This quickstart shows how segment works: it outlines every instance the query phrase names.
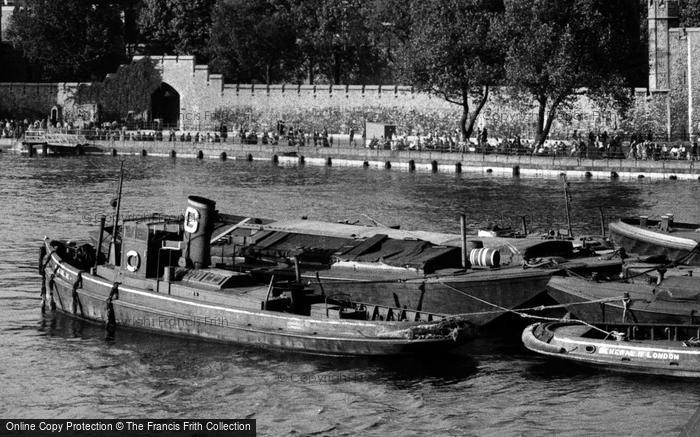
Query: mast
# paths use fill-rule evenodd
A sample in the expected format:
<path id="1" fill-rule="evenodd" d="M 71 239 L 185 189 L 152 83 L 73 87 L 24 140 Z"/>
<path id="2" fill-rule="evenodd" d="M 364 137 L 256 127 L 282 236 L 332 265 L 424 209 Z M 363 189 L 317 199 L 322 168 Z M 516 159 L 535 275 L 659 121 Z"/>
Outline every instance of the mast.
<path id="1" fill-rule="evenodd" d="M 118 235 L 118 224 L 119 218 L 122 193 L 123 180 L 124 174 L 123 169 L 124 161 L 121 161 L 120 170 L 120 176 L 118 189 L 118 193 L 116 201 L 116 210 L 113 222 L 112 239 L 107 259 L 109 260 L 110 254 L 114 254 L 114 264 L 115 266 L 119 265 L 119 260 L 116 251 L 116 242 Z"/>
<path id="2" fill-rule="evenodd" d="M 461 250 L 462 266 L 465 270 L 469 267 L 469 255 L 467 251 L 466 223 L 466 216 L 463 212 L 460 216 L 460 223 L 461 245 Z"/>
<path id="3" fill-rule="evenodd" d="M 570 238 L 573 238 L 573 235 L 571 221 L 571 205 L 570 207 L 571 198 L 569 190 L 569 183 L 567 179 L 565 174 L 563 177 L 564 182 L 565 204 L 567 222 L 568 234 Z"/>

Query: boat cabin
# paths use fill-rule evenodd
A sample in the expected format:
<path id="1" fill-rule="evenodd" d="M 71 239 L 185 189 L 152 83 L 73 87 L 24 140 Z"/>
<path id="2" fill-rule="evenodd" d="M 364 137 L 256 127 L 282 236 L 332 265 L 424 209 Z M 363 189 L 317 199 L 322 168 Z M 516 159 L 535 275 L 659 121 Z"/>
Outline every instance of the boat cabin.
<path id="1" fill-rule="evenodd" d="M 122 228 L 121 259 L 121 267 L 131 276 L 143 278 L 154 278 L 162 276 L 166 267 L 177 267 L 182 254 L 183 232 L 183 222 L 181 218 L 168 218 L 160 216 L 141 218 L 124 220 Z"/>

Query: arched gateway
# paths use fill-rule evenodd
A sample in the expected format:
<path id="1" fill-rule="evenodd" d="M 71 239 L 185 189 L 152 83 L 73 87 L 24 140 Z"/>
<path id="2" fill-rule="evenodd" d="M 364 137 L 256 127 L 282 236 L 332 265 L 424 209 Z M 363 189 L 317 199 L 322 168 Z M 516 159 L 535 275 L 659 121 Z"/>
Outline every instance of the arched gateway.
<path id="1" fill-rule="evenodd" d="M 180 108 L 180 95 L 174 88 L 167 83 L 163 82 L 159 88 L 155 90 L 151 96 L 151 112 L 153 121 L 160 120 L 163 127 L 178 127 Z"/>

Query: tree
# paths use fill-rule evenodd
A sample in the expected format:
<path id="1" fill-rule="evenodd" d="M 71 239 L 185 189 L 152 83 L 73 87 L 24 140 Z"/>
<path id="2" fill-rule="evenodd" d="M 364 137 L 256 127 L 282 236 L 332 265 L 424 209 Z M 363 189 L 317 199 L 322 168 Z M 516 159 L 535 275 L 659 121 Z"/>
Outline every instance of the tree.
<path id="1" fill-rule="evenodd" d="M 377 32 L 370 27 L 370 18 L 371 4 L 358 0 L 309 0 L 301 2 L 295 2 L 293 12 L 298 31 L 297 43 L 303 57 L 306 61 L 310 83 L 314 81 L 318 72 L 330 82 L 335 84 L 346 83 L 361 83 L 375 77 L 378 60 L 380 55 L 373 41 L 373 35 Z"/>
<path id="2" fill-rule="evenodd" d="M 103 119 L 112 120 L 120 120 L 125 119 L 130 111 L 139 114 L 151 108 L 151 97 L 154 92 L 162 83 L 162 77 L 154 62 L 148 57 L 120 66 L 118 70 L 101 81 L 82 85 L 72 97 L 76 104 L 94 103 L 98 105 Z"/>
<path id="3" fill-rule="evenodd" d="M 499 25 L 502 40 L 507 44 L 505 66 L 507 82 L 517 90 L 529 93 L 534 99 L 538 109 L 535 129 L 537 145 L 542 145 L 547 138 L 558 109 L 567 104 L 577 95 L 588 91 L 592 96 L 611 95 L 622 101 L 624 80 L 618 65 L 626 63 L 628 47 L 624 44 L 625 38 L 619 35 L 620 30 L 607 12 L 614 7 L 614 1 L 606 4 L 606 0 L 573 0 L 566 2 L 555 0 L 535 0 L 524 2 L 517 0 L 506 0 L 504 16 Z"/>
<path id="4" fill-rule="evenodd" d="M 700 0 L 679 0 L 679 12 L 680 26 L 685 27 L 695 27 L 700 26 Z"/>
<path id="5" fill-rule="evenodd" d="M 498 84 L 503 74 L 503 55 L 493 27 L 493 23 L 502 10 L 502 2 L 487 0 L 432 0 L 414 2 L 411 12 L 414 25 L 403 63 L 404 77 L 420 90 L 439 95 L 447 101 L 461 106 L 462 114 L 459 125 L 462 135 L 465 140 L 471 136 L 475 121 L 488 98 L 491 87 Z M 476 107 L 471 110 L 470 101 L 473 97 L 477 100 Z"/>
<path id="6" fill-rule="evenodd" d="M 26 0 L 21 8 L 16 5 L 8 30 L 9 38 L 14 47 L 21 50 L 38 71 L 40 80 L 63 81 L 75 81 L 96 79 L 115 69 L 124 59 L 124 46 L 122 25 L 119 7 L 108 2 L 87 2 L 83 0 L 66 0 L 59 2 L 52 0 Z"/>
<path id="7" fill-rule="evenodd" d="M 209 32 L 212 21 L 212 11 L 216 0 L 143 0 L 143 5 L 140 11 L 138 21 L 139 32 L 147 43 L 152 46 L 152 50 L 161 54 L 165 52 L 182 55 L 195 55 L 199 61 L 208 61 L 208 46 Z"/>
<path id="8" fill-rule="evenodd" d="M 376 53 L 374 58 L 375 65 L 371 68 L 377 73 L 377 79 L 375 83 L 384 84 L 388 83 L 392 84 L 399 80 L 401 54 L 405 52 L 406 45 L 408 44 L 413 27 L 412 23 L 411 8 L 406 7 L 406 0 L 373 0 L 366 5 L 366 18 L 369 41 Z"/>
<path id="9" fill-rule="evenodd" d="M 278 81 L 283 81 L 295 76 L 299 62 L 297 49 L 295 28 L 287 2 L 283 0 L 221 0 L 216 3 L 211 33 L 210 45 L 211 65 L 215 71 L 220 71 L 230 80 L 241 82 L 262 82 L 267 84 Z"/>

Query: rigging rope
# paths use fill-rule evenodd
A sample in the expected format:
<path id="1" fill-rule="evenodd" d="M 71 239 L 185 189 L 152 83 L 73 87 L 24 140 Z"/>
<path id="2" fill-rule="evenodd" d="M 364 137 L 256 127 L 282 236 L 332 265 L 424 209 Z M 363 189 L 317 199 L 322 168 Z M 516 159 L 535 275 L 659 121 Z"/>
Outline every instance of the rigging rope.
<path id="1" fill-rule="evenodd" d="M 78 296 L 77 289 L 82 286 L 82 272 L 78 272 L 77 278 L 72 287 L 72 310 L 73 314 L 77 314 L 78 308 L 80 306 L 80 312 L 83 313 L 83 309 Z"/>
<path id="2" fill-rule="evenodd" d="M 624 278 L 619 278 L 615 280 L 620 282 L 635 278 L 657 270 L 664 269 L 668 269 L 676 267 L 682 264 L 700 251 L 700 242 L 695 247 L 682 257 L 676 260 L 666 264 L 660 264 L 653 267 Z"/>
<path id="3" fill-rule="evenodd" d="M 617 297 L 605 298 L 583 302 L 567 304 L 560 304 L 548 306 L 541 306 L 528 308 L 524 308 L 517 310 L 506 308 L 472 295 L 456 288 L 448 284 L 442 283 L 447 287 L 470 298 L 498 309 L 501 311 L 480 312 L 474 313 L 463 313 L 451 315 L 449 318 L 458 318 L 475 315 L 486 314 L 511 313 L 523 318 L 527 318 L 537 320 L 553 321 L 557 322 L 563 320 L 559 318 L 540 316 L 524 313 L 521 311 L 537 310 L 541 310 L 566 307 L 577 305 L 582 305 L 615 301 L 623 301 L 626 297 Z M 611 335 L 611 333 L 582 320 L 572 319 L 570 321 L 582 324 L 606 334 Z"/>

